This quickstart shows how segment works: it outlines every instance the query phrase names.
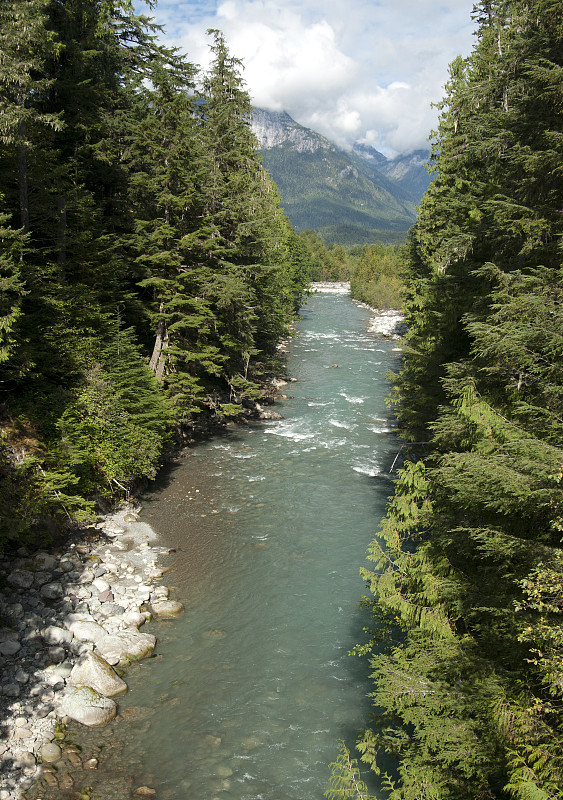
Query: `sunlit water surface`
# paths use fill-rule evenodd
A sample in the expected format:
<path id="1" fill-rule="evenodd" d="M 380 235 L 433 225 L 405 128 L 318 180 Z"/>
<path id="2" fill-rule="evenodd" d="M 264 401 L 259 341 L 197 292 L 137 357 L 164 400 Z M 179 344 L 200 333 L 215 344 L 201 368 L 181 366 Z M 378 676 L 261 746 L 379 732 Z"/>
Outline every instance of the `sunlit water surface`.
<path id="1" fill-rule="evenodd" d="M 395 342 L 367 332 L 369 314 L 344 295 L 317 294 L 306 303 L 290 353 L 287 372 L 296 380 L 285 387 L 288 397 L 276 406 L 284 419 L 238 427 L 196 448 L 144 499 L 142 517 L 160 534 L 162 543 L 179 549 L 164 580 L 187 608 L 181 619 L 149 627 L 159 637 L 158 658 L 140 663 L 129 671 L 130 694 L 119 704 L 123 715 L 110 734 L 119 738 L 113 757 L 123 771 L 138 771 L 132 787 L 143 779 L 157 790 L 157 800 L 321 800 L 342 738 L 353 747 L 357 730 L 369 721 L 369 664 L 348 654 L 369 621 L 358 605 L 364 588 L 359 572 L 392 488 L 389 471 L 397 449 L 384 399 L 389 390 L 385 372 L 398 367 Z M 111 742 L 104 769 L 112 771 Z"/>

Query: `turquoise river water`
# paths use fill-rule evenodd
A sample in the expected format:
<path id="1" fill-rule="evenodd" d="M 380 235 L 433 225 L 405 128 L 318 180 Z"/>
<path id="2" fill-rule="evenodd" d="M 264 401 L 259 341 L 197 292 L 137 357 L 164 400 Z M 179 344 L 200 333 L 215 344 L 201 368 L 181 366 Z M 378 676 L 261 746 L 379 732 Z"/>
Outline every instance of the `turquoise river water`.
<path id="1" fill-rule="evenodd" d="M 329 763 L 337 757 L 340 738 L 353 748 L 356 732 L 369 721 L 369 664 L 348 654 L 353 645 L 365 638 L 366 612 L 358 606 L 365 587 L 359 573 L 393 487 L 389 471 L 398 448 L 384 399 L 389 390 L 385 372 L 398 367 L 397 342 L 368 332 L 370 313 L 341 294 L 314 294 L 304 308 L 289 352 L 287 398 L 274 406 L 284 419 L 239 426 L 191 450 L 189 456 L 168 472 L 143 502 L 142 518 L 157 531 L 163 544 L 178 548 L 165 581 L 186 607 L 181 619 L 149 627 L 159 637 L 158 658 L 139 663 L 128 675 L 129 689 L 111 733 L 93 735 L 114 737 L 106 744 L 107 797 L 116 771 L 129 772 L 132 787 L 144 782 L 157 790 L 157 800 L 321 800 L 329 782 Z"/>

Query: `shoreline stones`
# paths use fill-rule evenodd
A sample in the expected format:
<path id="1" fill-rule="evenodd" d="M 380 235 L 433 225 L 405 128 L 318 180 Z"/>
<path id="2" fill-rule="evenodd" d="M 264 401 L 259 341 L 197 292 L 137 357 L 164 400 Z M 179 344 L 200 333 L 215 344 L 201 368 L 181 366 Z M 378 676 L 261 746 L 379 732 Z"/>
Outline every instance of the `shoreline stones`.
<path id="1" fill-rule="evenodd" d="M 112 634 L 108 634 L 97 643 L 97 650 L 106 662 L 111 665 L 126 666 L 151 655 L 156 644 L 156 639 L 153 635 L 125 629 Z"/>
<path id="2" fill-rule="evenodd" d="M 139 519 L 139 509 L 128 505 L 105 518 L 87 531 L 83 540 L 60 551 L 29 553 L 22 547 L 14 558 L 0 558 L 0 573 L 5 576 L 4 588 L 0 590 L 0 781 L 0 800 L 20 800 L 24 792 L 41 777 L 49 783 L 57 780 L 52 767 L 62 755 L 59 726 L 71 719 L 88 726 L 103 726 L 118 714 L 116 699 L 127 691 L 127 684 L 116 673 L 112 666 L 124 667 L 153 653 L 157 637 L 138 630 L 148 619 L 172 619 L 183 612 L 183 604 L 168 598 L 168 587 L 153 583 L 167 572 L 157 561 L 172 551 L 157 545 L 155 531 Z"/>
<path id="3" fill-rule="evenodd" d="M 367 310 L 372 314 L 367 328 L 368 332 L 394 340 L 400 340 L 407 331 L 407 326 L 404 316 L 400 310 L 384 310 L 375 308 L 361 301 L 354 300 L 356 305 Z M 400 348 L 393 348 L 393 350 L 400 350 Z"/>
<path id="4" fill-rule="evenodd" d="M 339 294 L 350 294 L 350 281 L 320 281 L 318 282 L 310 282 L 309 287 L 310 291 L 314 293 L 317 292 Z"/>

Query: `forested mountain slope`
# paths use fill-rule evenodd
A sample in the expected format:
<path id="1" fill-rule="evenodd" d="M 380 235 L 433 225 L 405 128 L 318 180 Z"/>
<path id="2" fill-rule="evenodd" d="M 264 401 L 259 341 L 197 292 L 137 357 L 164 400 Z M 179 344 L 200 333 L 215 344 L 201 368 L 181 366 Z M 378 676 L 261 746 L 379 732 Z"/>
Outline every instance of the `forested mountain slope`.
<path id="1" fill-rule="evenodd" d="M 303 269 L 303 248 L 278 207 L 280 197 L 256 157 L 257 143 L 249 127 L 250 102 L 241 79 L 240 63 L 229 54 L 219 31 L 212 34 L 213 61 L 201 94 L 195 91 L 197 69 L 176 52 L 157 44 L 149 19 L 134 14 L 129 0 L 57 3 L 46 0 L 6 0 L 0 4 L 0 414 L 0 550 L 6 537 L 18 541 L 30 532 L 39 535 L 59 519 L 87 519 L 94 500 L 124 494 L 139 478 L 154 476 L 169 429 L 187 424 L 203 409 L 220 417 L 235 413 L 260 393 L 260 381 L 296 311 L 307 277 Z"/>
<path id="2" fill-rule="evenodd" d="M 327 241 L 348 245 L 360 244 L 377 241 L 391 243 L 402 242 L 415 219 L 415 209 L 430 181 L 421 153 L 390 160 L 370 146 L 358 145 L 351 151 L 343 151 L 323 136 L 297 123 L 287 113 L 255 109 L 251 125 L 262 147 L 262 162 L 279 188 L 283 207 L 297 231 L 314 230 Z"/>
<path id="3" fill-rule="evenodd" d="M 379 167 L 381 173 L 386 176 L 402 189 L 411 199 L 418 206 L 431 181 L 431 176 L 427 169 L 429 158 L 429 152 L 425 150 L 416 150 L 411 153 L 397 156 L 393 160 L 388 160 Z"/>
<path id="4" fill-rule="evenodd" d="M 477 4 L 478 42 L 470 58 L 453 62 L 435 147 L 436 178 L 425 197 L 410 239 L 410 287 L 407 308 L 409 326 L 403 372 L 397 377 L 398 412 L 409 457 L 400 473 L 382 528 L 370 549 L 374 572 L 366 572 L 374 615 L 392 638 L 383 650 L 377 636 L 368 646 L 374 672 L 374 723 L 358 743 L 365 760 L 379 770 L 384 750 L 398 760 L 387 780 L 392 800 L 455 800 L 498 798 L 545 800 L 563 797 L 563 223 L 563 7 L 558 0 L 484 0 Z M 353 773 L 345 757 L 340 758 L 334 787 L 351 786 Z"/>

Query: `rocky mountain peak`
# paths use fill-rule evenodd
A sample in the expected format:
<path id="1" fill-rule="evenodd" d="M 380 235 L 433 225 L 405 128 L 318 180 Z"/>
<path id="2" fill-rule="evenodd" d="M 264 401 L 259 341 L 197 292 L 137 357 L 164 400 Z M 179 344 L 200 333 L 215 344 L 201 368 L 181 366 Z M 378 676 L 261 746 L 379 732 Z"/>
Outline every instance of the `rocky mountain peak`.
<path id="1" fill-rule="evenodd" d="M 384 164 L 387 162 L 387 158 L 381 153 L 373 147 L 364 143 L 356 142 L 353 146 L 353 151 L 360 157 L 376 166 Z"/>
<path id="2" fill-rule="evenodd" d="M 288 143 L 295 152 L 304 153 L 314 153 L 322 149 L 336 151 L 335 147 L 328 139 L 296 122 L 285 112 L 270 111 L 263 109 L 254 109 L 251 125 L 253 132 L 259 141 L 262 150 L 267 150 Z"/>
<path id="3" fill-rule="evenodd" d="M 424 155 L 419 152 L 391 160 L 368 144 L 359 142 L 350 148 L 341 149 L 319 133 L 298 123 L 286 112 L 255 109 L 251 124 L 261 150 L 262 162 L 279 189 L 284 209 L 296 231 L 313 229 L 326 240 L 350 245 L 376 241 L 396 242 L 404 240 L 407 230 L 415 220 L 415 208 L 428 185 L 429 176 L 423 165 Z"/>

